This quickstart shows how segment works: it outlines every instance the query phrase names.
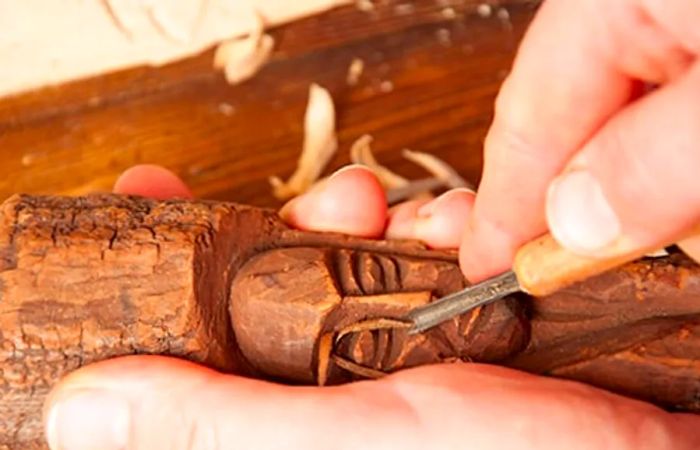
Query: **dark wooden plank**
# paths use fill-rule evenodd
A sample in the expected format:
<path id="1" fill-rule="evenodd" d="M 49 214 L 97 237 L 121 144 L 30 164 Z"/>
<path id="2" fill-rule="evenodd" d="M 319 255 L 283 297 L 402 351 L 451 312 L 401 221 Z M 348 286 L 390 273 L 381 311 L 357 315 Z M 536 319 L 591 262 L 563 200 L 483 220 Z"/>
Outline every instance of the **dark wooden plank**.
<path id="1" fill-rule="evenodd" d="M 309 84 L 317 82 L 330 90 L 336 103 L 339 121 L 340 150 L 331 168 L 346 164 L 349 145 L 365 132 L 374 135 L 377 157 L 408 176 L 421 176 L 423 172 L 401 159 L 400 150 L 405 147 L 432 152 L 450 162 L 472 181 L 477 181 L 481 164 L 481 143 L 492 114 L 493 98 L 510 65 L 518 43 L 535 10 L 536 2 L 512 0 L 493 7 L 493 16 L 483 17 L 477 13 L 478 2 L 465 0 L 384 1 L 369 13 L 350 5 L 273 30 L 278 45 L 273 58 L 255 78 L 236 87 L 226 84 L 221 74 L 211 70 L 212 52 L 160 68 L 138 68 L 0 101 L 0 151 L 4 163 L 0 169 L 0 198 L 16 192 L 81 194 L 93 190 L 108 190 L 119 172 L 136 163 L 160 163 L 179 173 L 199 196 L 265 205 L 276 205 L 266 178 L 273 174 L 286 176 L 293 170 L 302 144 L 302 121 Z M 347 68 L 354 57 L 364 60 L 365 70 L 357 86 L 346 85 Z"/>

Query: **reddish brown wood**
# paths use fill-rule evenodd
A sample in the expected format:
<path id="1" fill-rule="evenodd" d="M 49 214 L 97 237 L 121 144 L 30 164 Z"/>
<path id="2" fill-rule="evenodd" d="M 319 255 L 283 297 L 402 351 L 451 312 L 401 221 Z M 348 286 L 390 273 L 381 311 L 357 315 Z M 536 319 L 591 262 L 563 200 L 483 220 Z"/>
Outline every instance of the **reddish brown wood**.
<path id="1" fill-rule="evenodd" d="M 633 263 L 545 298 L 512 297 L 464 315 L 423 334 L 410 337 L 402 329 L 363 331 L 360 326 L 400 317 L 412 308 L 465 286 L 454 253 L 427 250 L 416 243 L 366 240 L 339 235 L 302 232 L 285 227 L 274 211 L 220 202 L 157 201 L 108 195 L 76 198 L 16 196 L 1 206 L 0 223 L 0 449 L 44 448 L 40 415 L 43 398 L 61 376 L 81 366 L 115 356 L 143 353 L 169 355 L 198 362 L 222 371 L 297 383 L 339 382 L 434 362 L 477 361 L 506 365 L 535 373 L 577 380 L 671 408 L 700 412 L 700 268 L 679 255 Z"/>
<path id="2" fill-rule="evenodd" d="M 482 0 L 380 0 L 373 12 L 362 12 L 353 4 L 271 30 L 277 43 L 273 57 L 256 77 L 240 85 L 228 85 L 222 73 L 212 68 L 213 51 L 159 68 L 138 68 L 0 100 L 0 201 L 16 193 L 77 195 L 109 191 L 119 173 L 137 163 L 163 164 L 186 180 L 197 197 L 238 202 L 260 206 L 278 206 L 267 181 L 271 174 L 286 177 L 293 172 L 303 141 L 303 117 L 310 83 L 319 83 L 331 91 L 337 108 L 340 149 L 329 170 L 348 162 L 350 144 L 365 133 L 374 135 L 374 148 L 380 161 L 409 177 L 424 177 L 426 173 L 400 156 L 403 148 L 428 151 L 447 161 L 473 183 L 480 179 L 481 146 L 492 112 L 495 94 L 511 63 L 520 38 L 535 11 L 534 0 L 493 0 L 508 11 L 508 21 L 497 17 L 498 5 L 490 17 L 481 17 L 475 10 Z M 356 86 L 346 84 L 348 68 L 355 57 L 364 60 L 365 69 Z M 443 13 L 450 7 L 454 15 Z"/>

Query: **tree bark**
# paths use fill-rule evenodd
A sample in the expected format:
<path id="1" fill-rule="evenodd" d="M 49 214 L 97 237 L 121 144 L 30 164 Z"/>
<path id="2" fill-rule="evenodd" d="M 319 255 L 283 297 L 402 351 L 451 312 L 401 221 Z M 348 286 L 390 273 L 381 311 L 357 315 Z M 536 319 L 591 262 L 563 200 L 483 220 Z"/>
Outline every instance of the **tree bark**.
<path id="1" fill-rule="evenodd" d="M 430 251 L 415 243 L 367 240 L 332 234 L 308 233 L 287 228 L 273 211 L 221 202 L 161 201 L 111 195 L 75 198 L 17 196 L 5 202 L 0 213 L 0 449 L 45 448 L 41 423 L 42 403 L 48 391 L 65 374 L 87 364 L 121 355 L 158 354 L 188 359 L 222 371 L 296 383 L 332 384 L 436 362 L 473 361 L 494 363 L 546 375 L 573 379 L 670 408 L 700 412 L 700 268 L 680 254 L 635 262 L 542 299 L 514 296 L 471 312 L 417 336 L 408 336 L 396 321 L 410 309 L 465 287 L 454 252 Z"/>

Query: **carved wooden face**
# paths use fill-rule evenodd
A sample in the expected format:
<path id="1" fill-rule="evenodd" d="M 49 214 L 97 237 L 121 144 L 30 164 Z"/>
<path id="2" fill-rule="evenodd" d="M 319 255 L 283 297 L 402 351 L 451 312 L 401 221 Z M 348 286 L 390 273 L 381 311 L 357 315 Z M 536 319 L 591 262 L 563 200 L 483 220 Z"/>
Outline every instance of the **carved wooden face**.
<path id="1" fill-rule="evenodd" d="M 419 335 L 409 336 L 399 323 L 388 319 L 399 319 L 412 309 L 463 288 L 465 284 L 456 262 L 356 250 L 298 247 L 267 251 L 250 260 L 239 272 L 233 282 L 231 291 L 230 312 L 238 344 L 247 361 L 255 361 L 255 368 L 269 376 L 281 376 L 302 382 L 339 381 L 353 374 L 368 376 L 408 367 L 457 359 L 491 362 L 506 358 L 520 351 L 527 342 L 529 327 L 522 308 L 514 299 L 507 299 L 473 311 Z"/>

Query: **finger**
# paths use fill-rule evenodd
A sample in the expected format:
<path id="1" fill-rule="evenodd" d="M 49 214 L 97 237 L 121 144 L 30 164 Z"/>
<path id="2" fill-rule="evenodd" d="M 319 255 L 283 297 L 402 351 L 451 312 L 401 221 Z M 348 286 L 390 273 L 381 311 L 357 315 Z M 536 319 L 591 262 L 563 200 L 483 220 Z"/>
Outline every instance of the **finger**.
<path id="1" fill-rule="evenodd" d="M 682 240 L 678 244 L 679 248 L 687 255 L 689 256 L 698 263 L 700 263 L 700 236 L 695 236 L 690 238 Z"/>
<path id="2" fill-rule="evenodd" d="M 678 78 L 690 65 L 697 49 L 679 36 L 698 36 L 695 25 L 686 19 L 675 24 L 672 17 L 700 15 L 700 2 L 668 2 L 661 0 L 635 0 L 574 2 L 555 0 L 544 3 L 522 43 L 518 56 L 497 100 L 495 118 L 486 140 L 484 173 L 470 223 L 465 235 L 461 261 L 465 274 L 474 282 L 503 271 L 510 266 L 517 247 L 547 230 L 544 209 L 547 186 L 585 142 L 635 95 L 639 80 L 660 84 Z"/>
<path id="3" fill-rule="evenodd" d="M 547 217 L 552 234 L 561 244 L 576 252 L 589 255 L 609 255 L 625 253 L 655 245 L 662 246 L 700 222 L 700 179 L 697 175 L 700 159 L 698 144 L 700 140 L 700 102 L 687 100 L 700 93 L 700 63 L 680 78 L 624 110 L 603 127 L 573 160 L 568 171 L 554 181 L 550 188 L 547 204 Z"/>
<path id="4" fill-rule="evenodd" d="M 527 450 L 609 448 L 622 449 L 698 449 L 700 419 L 691 415 L 672 415 L 654 407 L 571 382 L 540 378 L 501 368 L 471 364 L 427 367 L 406 371 L 378 380 L 333 387 L 286 387 L 260 381 L 224 375 L 178 360 L 145 356 L 118 359 L 83 368 L 66 378 L 49 396 L 46 409 L 47 434 L 52 450 L 115 449 L 137 450 L 182 449 L 275 449 L 279 448 L 320 449 L 381 449 L 468 448 L 487 449 L 516 448 Z"/>
<path id="5" fill-rule="evenodd" d="M 379 237 L 383 234 L 386 222 L 388 208 L 384 189 L 374 174 L 363 166 L 353 165 L 341 169 L 324 182 L 320 183 L 308 192 L 288 202 L 280 211 L 280 216 L 292 226 L 309 231 L 336 232 L 365 237 Z"/>
<path id="6" fill-rule="evenodd" d="M 155 165 L 138 165 L 129 169 L 122 173 L 115 183 L 113 190 L 116 194 L 135 195 L 159 199 L 182 198 L 192 198 L 193 196 L 189 189 L 181 179 L 172 172 L 162 167 Z"/>
<path id="7" fill-rule="evenodd" d="M 459 247 L 463 232 L 473 205 L 475 195 L 473 191 L 466 189 L 453 189 L 430 201 L 412 201 L 401 204 L 392 209 L 385 234 L 388 239 L 415 239 L 423 242 L 432 248 L 455 249 Z"/>

